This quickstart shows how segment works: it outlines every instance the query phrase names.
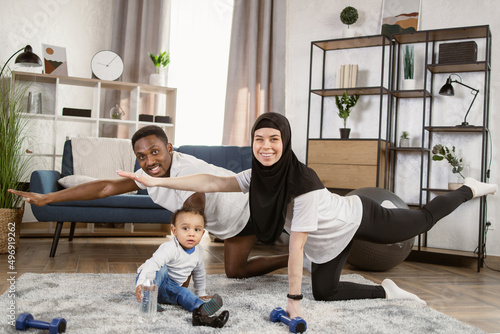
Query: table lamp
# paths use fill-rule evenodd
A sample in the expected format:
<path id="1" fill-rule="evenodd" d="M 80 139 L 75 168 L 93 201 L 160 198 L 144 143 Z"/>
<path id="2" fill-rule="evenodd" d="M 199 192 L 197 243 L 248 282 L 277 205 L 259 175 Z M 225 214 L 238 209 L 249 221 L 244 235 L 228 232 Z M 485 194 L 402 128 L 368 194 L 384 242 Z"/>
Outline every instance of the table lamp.
<path id="1" fill-rule="evenodd" d="M 471 94 L 474 94 L 474 97 L 464 117 L 464 121 L 460 125 L 456 125 L 459 127 L 463 127 L 472 126 L 466 121 L 467 117 L 476 98 L 479 91 L 480 90 L 478 90 L 467 85 L 463 83 L 461 77 L 457 74 L 451 74 L 448 78 L 446 82 L 442 87 L 439 92 L 440 95 L 447 96 L 454 96 L 454 89 L 452 85 L 452 83 L 457 83 L 468 88 L 472 90 Z M 461 81 L 456 80 L 452 80 L 452 75 L 453 75 L 457 76 L 460 80 Z"/>
<path id="2" fill-rule="evenodd" d="M 14 53 L 6 62 L 2 68 L 0 72 L 0 78 L 5 68 L 9 62 L 14 56 L 22 51 L 24 51 L 16 58 L 15 63 L 23 66 L 32 67 L 37 67 L 42 66 L 42 63 L 40 59 L 36 54 L 32 52 L 32 47 L 29 45 L 25 46 L 27 47 L 22 48 Z"/>

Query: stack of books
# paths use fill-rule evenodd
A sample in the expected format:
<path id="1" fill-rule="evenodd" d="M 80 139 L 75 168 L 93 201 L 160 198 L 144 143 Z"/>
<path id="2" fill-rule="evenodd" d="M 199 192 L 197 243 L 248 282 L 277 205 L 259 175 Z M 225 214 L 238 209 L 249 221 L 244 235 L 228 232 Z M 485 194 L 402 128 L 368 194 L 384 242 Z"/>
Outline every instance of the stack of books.
<path id="1" fill-rule="evenodd" d="M 356 64 L 349 64 L 345 65 L 341 65 L 341 66 L 337 72 L 337 87 L 340 88 L 355 88 L 357 84 L 358 65 Z"/>

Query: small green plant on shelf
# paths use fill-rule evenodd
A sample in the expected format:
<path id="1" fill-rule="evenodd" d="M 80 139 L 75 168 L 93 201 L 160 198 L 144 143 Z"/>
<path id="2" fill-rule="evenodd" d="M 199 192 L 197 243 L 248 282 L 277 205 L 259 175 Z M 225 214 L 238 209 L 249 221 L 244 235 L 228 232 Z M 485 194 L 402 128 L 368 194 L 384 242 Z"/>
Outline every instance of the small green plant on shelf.
<path id="1" fill-rule="evenodd" d="M 353 24 L 358 20 L 358 13 L 357 9 L 351 6 L 348 6 L 344 8 L 340 14 L 340 18 L 342 23 L 346 24 L 348 27 Z"/>
<path id="2" fill-rule="evenodd" d="M 356 94 L 349 96 L 346 90 L 344 93 L 341 97 L 337 96 L 335 96 L 336 105 L 338 109 L 338 116 L 342 119 L 343 119 L 344 128 L 346 128 L 347 118 L 349 117 L 352 110 L 357 103 L 359 99 L 360 95 L 356 95 Z"/>
<path id="3" fill-rule="evenodd" d="M 156 55 L 152 53 L 149 53 L 149 55 L 154 64 L 156 68 L 157 73 L 159 74 L 169 65 L 170 61 L 170 54 L 165 51 L 161 53 Z"/>
<path id="4" fill-rule="evenodd" d="M 407 131 L 402 131 L 401 136 L 400 134 L 400 139 L 399 146 L 402 147 L 409 147 L 410 145 L 409 132 Z"/>
<path id="5" fill-rule="evenodd" d="M 433 155 L 432 158 L 433 161 L 438 161 L 447 160 L 452 167 L 452 173 L 456 174 L 458 173 L 461 177 L 465 179 L 465 177 L 462 173 L 464 167 L 462 163 L 463 159 L 456 156 L 456 149 L 454 145 L 451 150 L 447 147 L 439 144 L 433 147 L 432 152 Z"/>
<path id="6" fill-rule="evenodd" d="M 412 46 L 406 45 L 404 55 L 404 79 L 414 79 L 414 46 Z"/>

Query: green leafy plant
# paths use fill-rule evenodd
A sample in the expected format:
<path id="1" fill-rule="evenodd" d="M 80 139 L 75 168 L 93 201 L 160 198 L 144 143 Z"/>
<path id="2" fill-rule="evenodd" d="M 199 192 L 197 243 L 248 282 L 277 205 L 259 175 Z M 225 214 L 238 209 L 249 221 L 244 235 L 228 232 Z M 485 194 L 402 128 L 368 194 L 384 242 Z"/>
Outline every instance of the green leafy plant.
<path id="1" fill-rule="evenodd" d="M 401 139 L 409 139 L 409 132 L 407 131 L 402 131 L 400 138 Z"/>
<path id="2" fill-rule="evenodd" d="M 18 82 L 14 85 L 12 83 L 8 73 L 0 78 L 0 208 L 9 209 L 15 209 L 20 207 L 22 202 L 21 198 L 6 191 L 9 189 L 23 190 L 22 178 L 27 174 L 31 155 L 24 154 L 23 145 L 27 138 L 27 129 L 29 122 L 29 114 L 25 114 L 25 105 L 23 100 L 28 89 L 29 85 Z"/>
<path id="3" fill-rule="evenodd" d="M 340 18 L 341 22 L 349 26 L 350 25 L 354 24 L 358 19 L 358 13 L 357 9 L 351 6 L 348 6 L 344 8 L 340 14 Z"/>
<path id="4" fill-rule="evenodd" d="M 155 66 L 158 74 L 161 74 L 162 70 L 168 66 L 170 62 L 170 54 L 165 51 L 164 51 L 160 54 L 156 55 L 152 53 L 148 53 Z"/>
<path id="5" fill-rule="evenodd" d="M 343 118 L 344 128 L 346 128 L 347 117 L 348 118 L 349 117 L 353 107 L 357 104 L 358 101 L 360 96 L 355 94 L 356 95 L 349 96 L 346 89 L 341 97 L 335 95 L 335 99 L 336 105 L 338 109 L 338 115 L 342 120 Z"/>
<path id="6" fill-rule="evenodd" d="M 452 173 L 458 173 L 461 177 L 465 179 L 465 176 L 461 173 L 463 170 L 462 158 L 456 157 L 455 146 L 453 146 L 451 150 L 447 147 L 439 144 L 433 147 L 432 152 L 433 155 L 432 158 L 433 161 L 441 161 L 446 159 L 452 167 Z"/>
<path id="7" fill-rule="evenodd" d="M 414 46 L 412 46 L 406 45 L 406 46 L 404 54 L 404 79 L 414 79 Z"/>

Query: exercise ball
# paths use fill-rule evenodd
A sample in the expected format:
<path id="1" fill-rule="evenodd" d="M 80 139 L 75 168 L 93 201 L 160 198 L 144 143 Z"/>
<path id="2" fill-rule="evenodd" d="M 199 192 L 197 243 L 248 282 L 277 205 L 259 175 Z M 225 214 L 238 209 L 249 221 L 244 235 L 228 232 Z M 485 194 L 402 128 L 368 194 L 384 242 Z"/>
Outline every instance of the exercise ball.
<path id="1" fill-rule="evenodd" d="M 410 253 L 413 247 L 415 237 L 401 242 L 390 244 L 379 244 L 371 242 L 358 240 L 354 240 L 347 262 L 353 266 L 362 270 L 375 271 L 384 271 L 394 267 L 404 261 Z M 393 193 L 385 189 L 373 187 L 355 189 L 346 195 L 363 195 L 372 199 L 381 205 L 384 201 L 388 201 L 394 205 L 391 207 L 410 209 L 403 200 Z M 385 202 L 383 206 L 388 207 Z"/>

